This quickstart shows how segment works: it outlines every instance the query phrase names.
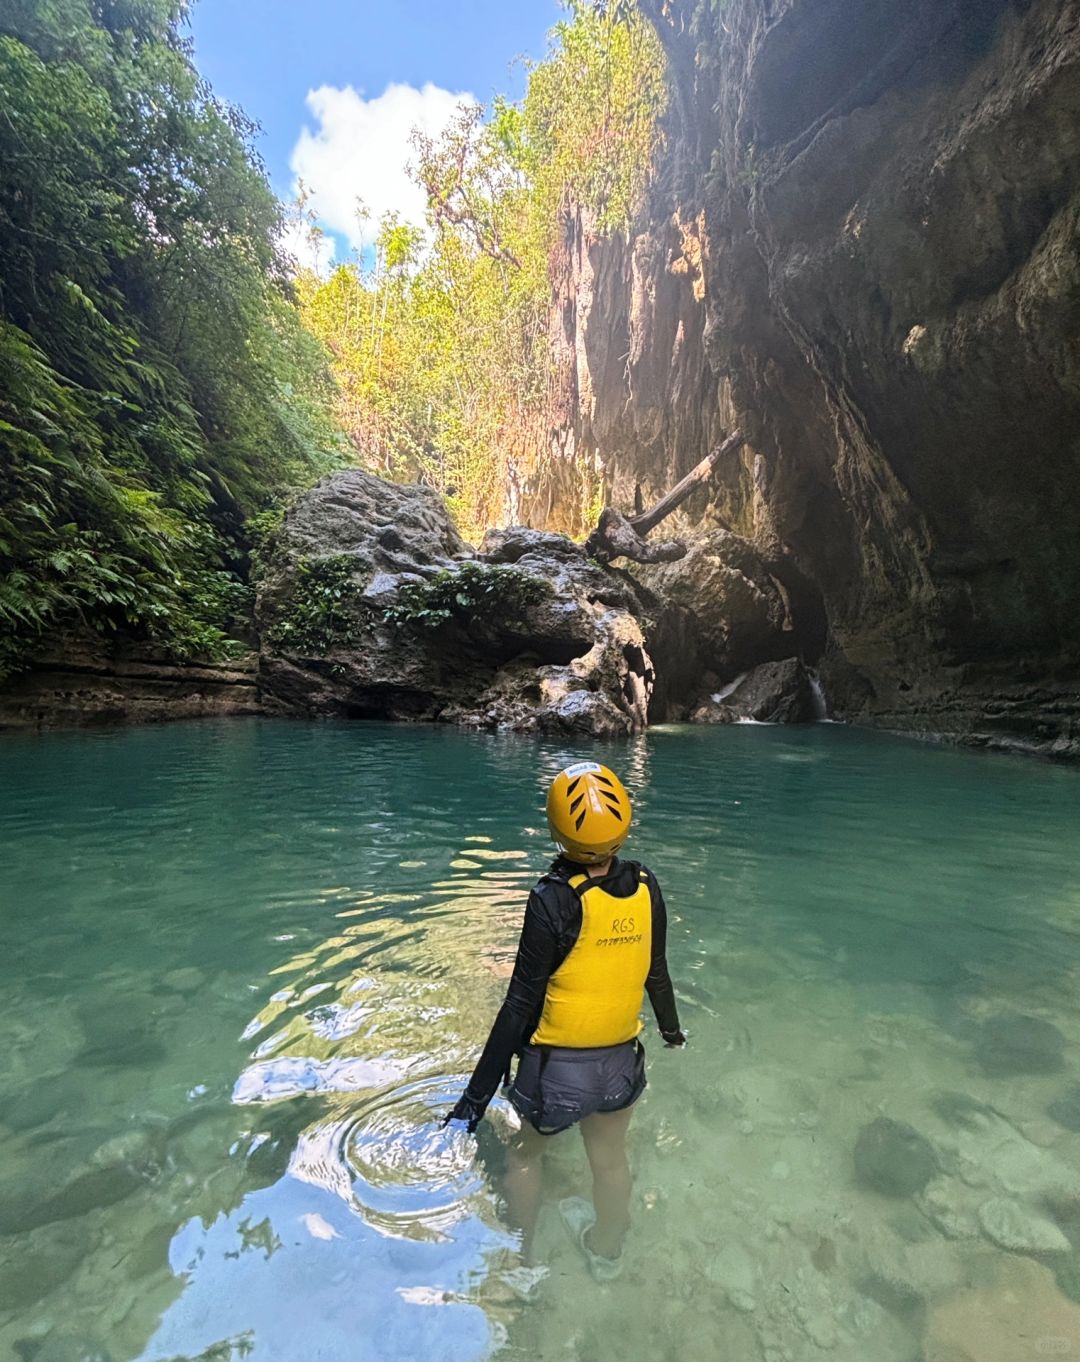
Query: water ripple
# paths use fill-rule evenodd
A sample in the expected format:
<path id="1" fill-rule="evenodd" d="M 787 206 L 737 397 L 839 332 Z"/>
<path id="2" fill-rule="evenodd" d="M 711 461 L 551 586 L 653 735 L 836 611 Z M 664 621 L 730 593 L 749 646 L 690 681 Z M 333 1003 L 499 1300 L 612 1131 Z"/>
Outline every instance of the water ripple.
<path id="1" fill-rule="evenodd" d="M 382 1090 L 351 1108 L 347 1115 L 310 1126 L 301 1136 L 288 1172 L 345 1198 L 366 1223 L 383 1235 L 436 1242 L 444 1242 L 451 1227 L 471 1211 L 471 1203 L 483 1189 L 483 1179 L 475 1161 L 475 1142 L 458 1128 L 442 1128 L 443 1118 L 461 1091 L 462 1078 L 439 1074 Z"/>

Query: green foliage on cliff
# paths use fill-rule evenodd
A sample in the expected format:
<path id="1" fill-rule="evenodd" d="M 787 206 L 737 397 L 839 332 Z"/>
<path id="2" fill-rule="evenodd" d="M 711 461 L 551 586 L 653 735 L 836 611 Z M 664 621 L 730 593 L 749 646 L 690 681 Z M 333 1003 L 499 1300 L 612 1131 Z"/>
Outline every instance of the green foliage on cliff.
<path id="1" fill-rule="evenodd" d="M 377 230 L 372 268 L 356 263 L 340 267 L 326 282 L 308 274 L 298 284 L 305 321 L 329 349 L 339 389 L 338 416 L 366 467 L 387 477 L 421 478 L 445 492 L 466 536 L 474 539 L 513 508 L 516 491 L 528 483 L 546 458 L 552 280 L 567 268 L 569 218 L 575 205 L 582 207 L 592 233 L 626 231 L 647 184 L 658 143 L 658 119 L 666 100 L 662 51 L 652 30 L 630 5 L 598 8 L 575 0 L 552 34 L 549 56 L 530 69 L 526 95 L 519 105 L 498 98 L 490 111 L 465 108 L 439 141 L 417 138 L 414 172 L 430 200 L 430 243 L 389 217 Z M 582 467 L 577 504 L 557 507 L 552 527 L 580 531 L 596 491 L 596 477 Z"/>
<path id="2" fill-rule="evenodd" d="M 324 411 L 330 392 L 320 349 L 299 322 L 276 245 L 280 212 L 249 145 L 250 127 L 239 113 L 217 102 L 194 70 L 179 30 L 184 8 L 173 0 L 11 0 L 0 9 L 0 552 L 0 671 L 20 664 L 44 628 L 80 619 L 100 630 L 123 629 L 155 635 L 181 651 L 212 651 L 223 645 L 223 625 L 241 604 L 236 588 L 245 521 L 282 487 L 304 483 L 340 458 Z"/>
<path id="3" fill-rule="evenodd" d="M 601 233 L 628 230 L 645 189 L 658 143 L 658 120 L 667 100 L 663 55 L 653 30 L 632 5 L 604 7 L 571 3 L 571 18 L 556 25 L 548 59 L 531 67 L 526 97 L 516 119 L 510 106 L 497 106 L 497 113 L 511 120 L 512 140 L 505 125 L 500 134 L 530 186 L 535 205 L 534 215 L 550 245 L 567 201 L 579 204 L 591 212 Z"/>
<path id="4" fill-rule="evenodd" d="M 486 621 L 519 620 L 526 609 L 549 595 L 552 589 L 549 583 L 514 568 L 466 561 L 458 569 L 444 569 L 428 580 L 408 583 L 399 590 L 396 604 L 386 610 L 386 619 L 395 625 L 434 629 L 454 618 L 465 620 L 476 617 Z"/>
<path id="5" fill-rule="evenodd" d="M 430 578 L 405 583 L 398 591 L 395 604 L 384 610 L 385 621 L 398 628 L 434 629 L 454 619 L 464 622 L 474 619 L 489 621 L 520 619 L 529 606 L 548 596 L 553 588 L 545 581 L 511 567 L 467 561 L 456 568 L 438 571 Z M 269 642 L 288 653 L 320 655 L 358 642 L 356 607 L 358 592 L 355 577 L 356 559 L 348 553 L 321 557 L 302 557 L 297 560 L 287 601 L 268 631 Z"/>
<path id="6" fill-rule="evenodd" d="M 301 558 L 297 561 L 287 608 L 269 629 L 270 641 L 289 652 L 322 654 L 334 648 L 347 646 L 354 640 L 355 626 L 351 605 L 357 595 L 354 577 L 356 562 L 352 555 L 340 554 L 317 558 Z"/>

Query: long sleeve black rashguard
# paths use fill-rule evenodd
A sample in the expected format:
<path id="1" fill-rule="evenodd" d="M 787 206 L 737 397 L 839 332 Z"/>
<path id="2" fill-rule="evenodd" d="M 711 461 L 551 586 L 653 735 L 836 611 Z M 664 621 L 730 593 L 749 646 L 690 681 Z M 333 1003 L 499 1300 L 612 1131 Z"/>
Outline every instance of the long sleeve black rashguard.
<path id="1" fill-rule="evenodd" d="M 529 895 L 513 972 L 507 993 L 466 1090 L 466 1098 L 482 1110 L 492 1098 L 515 1053 L 525 1044 L 538 1024 L 543 1007 L 548 981 L 567 957 L 581 930 L 582 910 L 577 891 L 567 881 L 581 868 L 559 861 Z M 666 957 L 667 914 L 663 896 L 652 872 L 646 872 L 652 900 L 651 964 L 645 987 L 661 1033 L 667 1038 L 679 1032 L 679 1020 Z M 617 897 L 629 897 L 639 886 L 642 868 L 636 861 L 615 861 L 607 874 L 591 882 Z"/>

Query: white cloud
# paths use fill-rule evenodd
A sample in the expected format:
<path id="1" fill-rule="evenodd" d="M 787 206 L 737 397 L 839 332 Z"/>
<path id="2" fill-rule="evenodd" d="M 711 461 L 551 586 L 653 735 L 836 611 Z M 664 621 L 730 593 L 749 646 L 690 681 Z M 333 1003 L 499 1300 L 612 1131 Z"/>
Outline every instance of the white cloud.
<path id="1" fill-rule="evenodd" d="M 308 93 L 307 106 L 317 122 L 316 129 L 304 126 L 291 156 L 291 168 L 312 194 L 311 206 L 322 223 L 346 237 L 355 248 L 371 242 L 380 216 L 395 210 L 403 220 L 422 226 L 426 201 L 422 190 L 410 180 L 405 168 L 414 155 L 409 139 L 414 127 L 431 137 L 438 137 L 461 105 L 476 102 L 467 92 L 452 93 L 429 82 L 419 89 L 406 84 L 390 84 L 380 96 L 369 99 L 352 87 L 323 86 Z M 370 211 L 372 218 L 362 233 L 355 215 L 358 197 Z"/>
<path id="2" fill-rule="evenodd" d="M 306 225 L 292 221 L 280 232 L 278 240 L 281 246 L 296 262 L 299 268 L 312 270 L 323 278 L 328 277 L 334 266 L 335 246 L 333 238 L 323 235 L 313 235 Z"/>

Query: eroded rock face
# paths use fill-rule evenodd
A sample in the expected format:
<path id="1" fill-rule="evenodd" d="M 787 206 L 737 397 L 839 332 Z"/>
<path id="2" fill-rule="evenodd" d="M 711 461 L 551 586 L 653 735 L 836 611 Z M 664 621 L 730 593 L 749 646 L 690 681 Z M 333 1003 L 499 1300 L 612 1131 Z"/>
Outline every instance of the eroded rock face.
<path id="1" fill-rule="evenodd" d="M 673 563 L 637 568 L 637 574 L 667 606 L 687 611 L 689 640 L 695 649 L 695 663 L 701 672 L 712 671 L 725 681 L 762 662 L 783 659 L 794 651 L 794 623 L 786 591 L 750 540 L 724 530 L 717 530 L 693 541 L 685 557 Z"/>
<path id="2" fill-rule="evenodd" d="M 553 443 L 567 461 L 522 497 L 526 516 L 539 516 L 582 456 L 603 468 L 616 505 L 628 507 L 639 484 L 648 498 L 668 488 L 737 423 L 750 443 L 677 518 L 707 524 L 715 513 L 811 588 L 793 607 L 797 623 L 816 602 L 828 619 L 825 686 L 841 716 L 993 744 L 1080 756 L 1080 539 L 1074 529 L 1080 482 L 1080 358 L 1075 345 L 1080 267 L 1080 25 L 1074 0 L 918 0 L 906 6 L 866 0 L 732 0 L 691 24 L 689 7 L 644 0 L 668 53 L 673 99 L 664 172 L 630 239 L 602 240 L 583 215 L 569 215 L 557 286 Z"/>
<path id="3" fill-rule="evenodd" d="M 581 547 L 562 535 L 515 529 L 490 533 L 478 554 L 460 540 L 441 499 L 428 488 L 387 483 L 368 474 L 353 470 L 328 477 L 289 511 L 271 552 L 256 606 L 261 640 L 260 678 L 264 694 L 285 710 L 313 715 L 437 720 L 478 727 L 602 736 L 632 733 L 646 726 L 654 673 L 640 622 L 641 601 L 633 580 L 590 563 Z M 445 572 L 460 573 L 465 564 L 539 583 L 538 599 L 516 610 L 459 608 L 433 627 L 392 617 L 408 589 Z M 294 626 L 311 571 L 332 562 L 343 582 L 331 630 Z"/>
<path id="4" fill-rule="evenodd" d="M 48 640 L 29 669 L 6 681 L 0 689 L 0 728 L 35 730 L 126 723 L 150 723 L 181 719 L 257 714 L 262 709 L 253 656 L 223 664 L 200 661 L 180 661 L 152 643 L 107 639 L 92 633 L 68 633 Z"/>

